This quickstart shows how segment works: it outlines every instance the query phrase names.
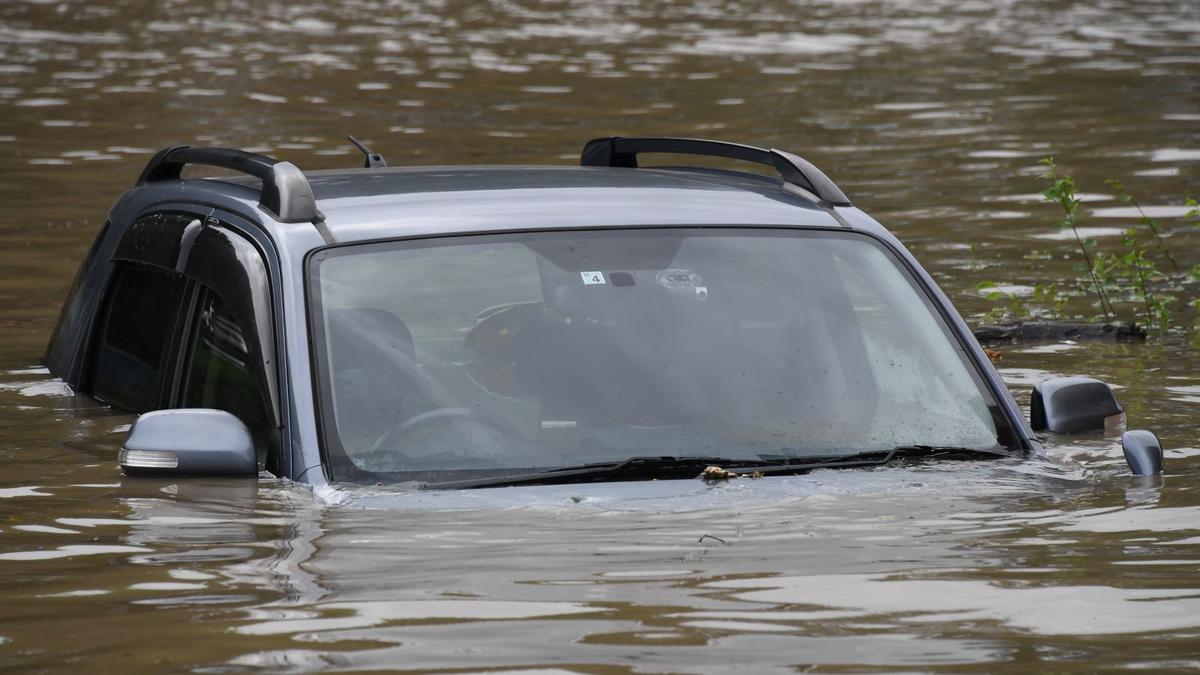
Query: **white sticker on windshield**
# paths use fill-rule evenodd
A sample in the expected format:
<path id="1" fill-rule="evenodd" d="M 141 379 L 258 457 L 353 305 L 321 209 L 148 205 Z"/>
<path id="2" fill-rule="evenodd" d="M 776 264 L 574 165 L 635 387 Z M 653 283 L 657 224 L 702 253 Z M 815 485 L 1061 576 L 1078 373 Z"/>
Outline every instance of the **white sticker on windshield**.
<path id="1" fill-rule="evenodd" d="M 582 280 L 585 285 L 602 285 L 606 283 L 603 272 L 599 271 L 586 271 L 581 273 Z"/>

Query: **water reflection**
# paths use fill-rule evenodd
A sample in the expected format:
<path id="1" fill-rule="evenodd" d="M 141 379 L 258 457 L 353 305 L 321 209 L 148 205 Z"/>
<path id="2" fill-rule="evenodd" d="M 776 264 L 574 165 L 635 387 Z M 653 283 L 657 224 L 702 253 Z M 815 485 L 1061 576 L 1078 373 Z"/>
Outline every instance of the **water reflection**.
<path id="1" fill-rule="evenodd" d="M 561 487 L 481 491 L 466 511 L 430 510 L 402 499 L 382 502 L 376 490 L 362 503 L 352 495 L 324 515 L 325 535 L 309 569 L 338 583 L 329 600 L 259 608 L 235 631 L 246 636 L 289 636 L 295 646 L 238 657 L 233 663 L 271 668 L 376 667 L 401 661 L 414 668 L 522 666 L 623 662 L 621 650 L 637 644 L 640 665 L 665 667 L 685 659 L 703 671 L 702 649 L 719 648 L 723 659 L 743 657 L 766 668 L 810 664 L 954 664 L 1007 661 L 1020 652 L 1023 639 L 1196 629 L 1196 601 L 1187 584 L 1174 588 L 1128 588 L 1076 581 L 1085 568 L 1112 564 L 1077 554 L 1088 546 L 1086 532 L 1104 531 L 1103 515 L 1131 511 L 1120 506 L 1081 507 L 1069 500 L 1092 500 L 1129 482 L 1116 472 L 1087 479 L 1056 470 L 1018 471 L 1002 466 L 817 472 L 808 478 L 753 482 L 738 502 L 688 510 L 677 495 L 587 499 L 602 488 L 573 486 L 581 500 L 561 503 Z M 1150 558 L 1157 569 L 1192 573 L 1194 560 L 1167 561 L 1160 549 Z M 1058 502 L 1058 507 L 1007 512 L 1013 499 Z M 886 657 L 863 656 L 861 639 L 887 639 Z M 544 491 L 542 506 L 530 506 L 530 493 Z M 1175 522 L 1169 509 L 1146 509 L 1153 513 Z M 803 576 L 778 576 L 788 569 L 805 569 Z"/>
<path id="2" fill-rule="evenodd" d="M 1161 581 L 1190 579 L 1200 557 L 1200 536 L 1196 507 L 1153 507 L 1159 485 L 1132 486 L 1122 471 L 1095 468 L 1081 475 L 1047 463 L 992 462 L 844 471 L 719 486 L 672 486 L 655 496 L 597 485 L 485 490 L 438 509 L 403 499 L 403 491 L 343 490 L 337 506 L 325 506 L 301 489 L 253 481 L 165 481 L 128 478 L 108 488 L 118 507 L 108 516 L 62 516 L 21 533 L 55 537 L 43 558 L 5 555 L 0 562 L 45 565 L 77 553 L 120 555 L 126 564 L 55 589 L 38 584 L 42 603 L 114 601 L 166 611 L 206 607 L 210 619 L 234 630 L 204 661 L 259 668 L 379 667 L 400 661 L 413 668 L 625 663 L 627 648 L 639 645 L 638 667 L 667 667 L 686 659 L 704 671 L 703 649 L 719 648 L 723 659 L 744 659 L 768 669 L 816 664 L 924 666 L 1003 662 L 1020 657 L 1024 637 L 1077 639 L 1081 635 L 1196 630 L 1197 602 L 1189 585 L 1163 586 Z M 1131 586 L 1080 582 L 1111 565 L 1144 564 L 1160 580 Z M 1177 534 L 1167 549 L 1139 544 L 1126 534 L 1126 549 L 1097 556 L 1095 536 L 1148 532 Z M 862 638 L 885 646 L 874 656 L 861 653 Z M 24 567 L 22 574 L 47 574 L 47 568 Z M 1142 489 L 1137 504 L 1120 501 Z M 22 629 L 5 637 L 30 640 Z M 84 538 L 104 543 L 58 543 Z"/>
<path id="3" fill-rule="evenodd" d="M 1087 635 L 1175 630 L 1200 626 L 1200 600 L 1188 589 L 1133 590 L 1099 586 L 1007 587 L 995 583 L 967 580 L 898 579 L 883 575 L 822 575 L 715 582 L 709 586 L 724 589 L 755 589 L 736 592 L 735 597 L 743 601 L 789 605 L 803 604 L 854 610 L 835 618 L 857 620 L 881 615 L 886 619 L 902 613 L 900 621 L 914 623 L 949 623 L 962 630 L 964 624 L 981 624 L 988 633 L 987 622 L 999 621 L 1007 627 L 1042 635 Z M 758 614 L 764 620 L 771 620 L 769 611 Z"/>
<path id="4" fill-rule="evenodd" d="M 391 1 L 275 4 L 170 0 L 160 3 L 0 3 L 0 449 L 0 664 L 16 669 L 243 670 L 519 668 L 591 672 L 845 669 L 1028 670 L 1195 669 L 1197 571 L 1200 549 L 1197 334 L 1172 334 L 1143 345 L 1066 344 L 998 348 L 1002 374 L 1023 403 L 1032 384 L 1054 375 L 1088 374 L 1117 383 L 1131 425 L 1155 429 L 1165 444 L 1167 473 L 1161 484 L 1131 480 L 1114 438 L 1052 438 L 1045 462 L 832 472 L 727 486 L 649 484 L 624 493 L 574 487 L 429 495 L 391 488 L 331 489 L 316 494 L 274 481 L 126 481 L 113 462 L 129 418 L 72 393 L 37 365 L 74 269 L 116 195 L 132 184 L 152 150 L 174 143 L 225 144 L 272 152 L 311 169 L 360 163 L 342 135 L 355 132 L 394 163 L 572 162 L 585 139 L 607 133 L 712 136 L 792 149 L 816 162 L 910 245 L 967 316 L 980 317 L 993 307 L 975 285 L 988 280 L 1017 292 L 1074 274 L 1052 210 L 1040 203 L 1039 157 L 1052 154 L 1078 178 L 1086 226 L 1106 245 L 1138 217 L 1104 189 L 1104 178 L 1119 177 L 1163 223 L 1180 263 L 1196 263 L 1200 234 L 1178 211 L 1184 197 L 1200 195 L 1200 104 L 1195 87 L 1200 16 L 1189 0 L 1010 3 L 878 1 L 640 3 L 624 0 L 538 4 Z M 1064 311 L 1090 312 L 1082 293 Z"/>

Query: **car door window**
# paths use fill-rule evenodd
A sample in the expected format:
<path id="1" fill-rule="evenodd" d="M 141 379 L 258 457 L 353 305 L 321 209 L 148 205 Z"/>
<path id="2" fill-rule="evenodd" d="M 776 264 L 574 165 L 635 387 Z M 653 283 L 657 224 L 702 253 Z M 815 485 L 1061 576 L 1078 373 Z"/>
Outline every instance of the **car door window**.
<path id="1" fill-rule="evenodd" d="M 210 289 L 202 289 L 196 311 L 182 396 L 182 407 L 221 409 L 234 414 L 249 428 L 258 450 L 260 465 L 264 461 L 270 439 L 271 425 L 263 394 L 263 378 L 243 330 L 229 305 Z"/>
<path id="2" fill-rule="evenodd" d="M 184 277 L 158 268 L 124 262 L 118 268 L 102 322 L 93 362 L 91 392 L 98 399 L 133 412 L 142 412 L 156 408 L 159 402 L 163 370 L 166 362 L 167 348 L 173 334 L 185 284 Z"/>

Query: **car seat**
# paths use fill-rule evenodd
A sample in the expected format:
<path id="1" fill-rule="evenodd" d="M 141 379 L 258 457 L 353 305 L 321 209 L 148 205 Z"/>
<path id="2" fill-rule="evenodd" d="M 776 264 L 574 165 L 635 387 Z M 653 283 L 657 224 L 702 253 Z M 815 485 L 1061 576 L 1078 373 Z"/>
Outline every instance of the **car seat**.
<path id="1" fill-rule="evenodd" d="M 419 399 L 415 348 L 412 335 L 404 321 L 388 311 L 376 308 L 346 308 L 327 311 L 328 339 L 335 401 L 334 417 L 344 448 L 351 453 L 355 450 L 365 451 L 382 435 L 397 424 L 401 416 L 411 416 L 417 412 L 415 402 Z"/>

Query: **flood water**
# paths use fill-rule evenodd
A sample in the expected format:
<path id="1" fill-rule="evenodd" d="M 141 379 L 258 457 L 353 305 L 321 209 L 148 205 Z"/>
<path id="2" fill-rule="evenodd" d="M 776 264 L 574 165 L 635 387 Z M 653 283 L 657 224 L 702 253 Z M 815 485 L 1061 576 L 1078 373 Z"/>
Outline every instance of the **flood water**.
<path id="1" fill-rule="evenodd" d="M 1117 384 L 1131 427 L 1154 429 L 1167 449 L 1167 477 L 1158 485 L 1132 481 L 1113 437 L 1052 438 L 1048 461 L 935 464 L 673 488 L 655 484 L 621 498 L 582 486 L 425 495 L 376 489 L 311 491 L 282 481 L 124 481 L 113 461 L 130 418 L 70 392 L 39 363 L 67 285 L 110 206 L 157 148 L 178 143 L 228 145 L 269 152 L 309 169 L 361 163 L 343 138 L 349 132 L 368 141 L 393 164 L 573 162 L 586 139 L 609 134 L 704 136 L 790 149 L 820 165 L 863 207 L 902 236 L 972 321 L 993 307 L 975 287 L 986 280 L 1020 289 L 1057 279 L 1073 284 L 1072 243 L 1054 231 L 1054 208 L 1038 203 L 1040 158 L 1053 153 L 1084 191 L 1083 223 L 1107 247 L 1137 219 L 1102 181 L 1117 177 L 1162 219 L 1174 256 L 1189 266 L 1200 258 L 1200 230 L 1183 218 L 1185 196 L 1200 196 L 1200 5 L 1191 0 L 1066 2 L 704 0 L 700 2 L 319 2 L 120 1 L 92 4 L 65 1 L 0 3 L 0 529 L 0 669 L 130 671 L 529 669 L 549 672 L 870 671 L 1088 671 L 1121 666 L 1182 670 L 1200 667 L 1200 349 L 1194 313 L 1176 305 L 1178 330 L 1142 344 L 1048 344 L 1001 348 L 999 367 L 1023 405 L 1032 383 L 1057 374 L 1088 374 Z M 1087 299 L 1074 298 L 1066 313 L 1089 313 Z"/>

